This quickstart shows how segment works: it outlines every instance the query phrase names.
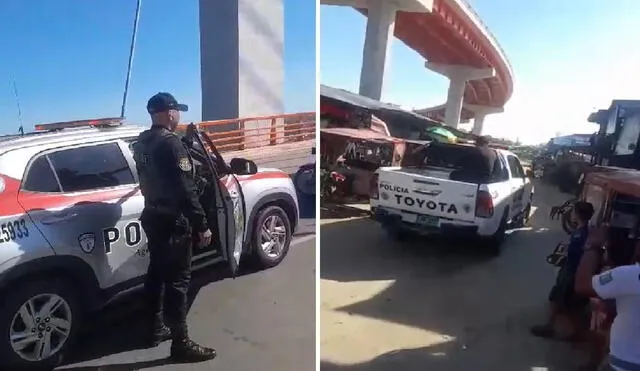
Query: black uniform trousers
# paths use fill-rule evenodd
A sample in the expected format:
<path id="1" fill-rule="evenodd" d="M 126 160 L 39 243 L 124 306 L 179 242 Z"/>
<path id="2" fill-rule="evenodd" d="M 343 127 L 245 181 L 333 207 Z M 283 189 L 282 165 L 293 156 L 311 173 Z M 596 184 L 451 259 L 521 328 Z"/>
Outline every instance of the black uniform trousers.
<path id="1" fill-rule="evenodd" d="M 192 237 L 188 221 L 185 216 L 172 217 L 145 209 L 141 217 L 141 224 L 147 236 L 150 260 L 145 283 L 145 288 L 149 297 L 150 308 L 153 312 L 153 320 L 156 327 L 163 323 L 163 311 L 165 314 L 174 340 L 186 340 L 188 336 L 186 319 L 188 308 L 187 296 L 191 278 L 192 244 Z"/>

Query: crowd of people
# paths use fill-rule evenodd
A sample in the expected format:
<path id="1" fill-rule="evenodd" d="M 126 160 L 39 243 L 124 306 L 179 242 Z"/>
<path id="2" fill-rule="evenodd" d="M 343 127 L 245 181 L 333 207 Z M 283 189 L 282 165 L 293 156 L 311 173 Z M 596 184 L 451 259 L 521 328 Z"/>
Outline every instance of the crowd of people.
<path id="1" fill-rule="evenodd" d="M 608 225 L 589 226 L 594 212 L 593 204 L 581 200 L 575 204 L 572 214 L 573 221 L 577 227 L 571 236 L 565 250 L 563 259 L 554 259 L 553 264 L 559 267 L 556 280 L 549 295 L 550 313 L 547 323 L 531 327 L 532 334 L 545 338 L 554 338 L 572 342 L 587 342 L 591 345 L 588 363 L 583 366 L 583 370 L 603 370 L 626 371 L 640 371 L 640 238 L 637 225 L 618 239 Z M 557 321 L 562 318 L 572 325 L 568 335 L 561 334 L 556 329 Z"/>

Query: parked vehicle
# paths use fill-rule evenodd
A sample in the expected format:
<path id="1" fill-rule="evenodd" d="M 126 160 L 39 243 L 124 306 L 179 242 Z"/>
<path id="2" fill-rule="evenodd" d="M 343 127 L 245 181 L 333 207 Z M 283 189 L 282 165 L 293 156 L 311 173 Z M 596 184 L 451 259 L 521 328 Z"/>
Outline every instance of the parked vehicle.
<path id="1" fill-rule="evenodd" d="M 83 320 L 124 292 L 142 285 L 148 263 L 147 239 L 138 219 L 144 206 L 131 149 L 143 128 L 125 125 L 117 118 L 52 124 L 37 126 L 34 133 L 0 137 L 0 323 L 0 369 L 13 370 L 53 367 L 72 342 Z M 233 275 L 247 256 L 265 268 L 277 266 L 287 255 L 292 234 L 298 223 L 299 210 L 295 189 L 289 175 L 276 169 L 260 169 L 250 160 L 233 158 L 228 165 L 210 139 L 191 124 L 187 128 L 184 140 L 189 143 L 198 183 L 203 186 L 201 199 L 215 237 L 210 246 L 194 250 L 193 269 L 200 269 L 225 260 Z"/>
<path id="2" fill-rule="evenodd" d="M 455 144 L 431 143 L 424 154 L 425 161 L 422 165 L 413 167 L 383 167 L 377 170 L 372 186 L 370 202 L 373 216 L 386 229 L 395 236 L 402 237 L 408 232 L 423 234 L 443 234 L 476 236 L 494 253 L 498 254 L 507 230 L 510 226 L 520 226 L 528 222 L 532 205 L 533 187 L 530 179 L 532 174 L 526 174 L 515 154 L 503 149 L 496 149 L 499 166 L 489 182 L 485 184 L 479 184 L 473 181 L 465 180 L 463 175 L 471 165 L 466 161 L 474 156 L 481 156 L 474 146 Z"/>
<path id="3" fill-rule="evenodd" d="M 308 163 L 301 166 L 298 170 L 294 176 L 293 181 L 296 188 L 299 194 L 311 197 L 314 197 L 316 193 L 316 166 L 315 157 L 316 151 L 314 146 L 311 151 L 313 157 L 312 161 Z"/>

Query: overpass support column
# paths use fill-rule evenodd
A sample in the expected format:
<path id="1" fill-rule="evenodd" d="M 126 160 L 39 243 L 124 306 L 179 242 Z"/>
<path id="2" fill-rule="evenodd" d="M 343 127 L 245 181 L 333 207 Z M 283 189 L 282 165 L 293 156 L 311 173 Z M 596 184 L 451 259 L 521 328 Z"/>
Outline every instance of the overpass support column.
<path id="1" fill-rule="evenodd" d="M 449 78 L 450 82 L 447 97 L 445 112 L 445 125 L 458 129 L 462 107 L 465 88 L 467 82 L 470 81 L 494 77 L 496 72 L 494 68 L 477 68 L 468 66 L 454 65 L 448 65 L 426 62 L 425 67 L 430 70 L 445 76 Z"/>
<path id="2" fill-rule="evenodd" d="M 199 0 L 199 20 L 200 34 L 202 101 L 202 120 L 206 121 L 282 114 L 284 110 L 284 0 Z M 238 129 L 238 123 L 215 127 L 222 130 Z M 267 124 L 257 126 L 268 128 Z"/>
<path id="3" fill-rule="evenodd" d="M 381 95 L 387 62 L 387 57 L 389 53 L 394 31 L 397 7 L 393 1 L 383 0 L 368 0 L 368 18 L 367 22 L 360 81 L 359 94 L 377 100 L 381 100 Z"/>
<path id="4" fill-rule="evenodd" d="M 495 107 L 465 104 L 465 108 L 474 112 L 474 121 L 472 131 L 472 133 L 478 135 L 482 135 L 484 120 L 486 115 L 505 112 L 502 107 Z"/>

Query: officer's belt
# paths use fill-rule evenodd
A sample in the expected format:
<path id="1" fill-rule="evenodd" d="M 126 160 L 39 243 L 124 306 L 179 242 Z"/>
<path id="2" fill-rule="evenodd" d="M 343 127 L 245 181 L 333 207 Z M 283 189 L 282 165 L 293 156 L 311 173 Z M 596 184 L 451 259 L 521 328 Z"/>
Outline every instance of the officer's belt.
<path id="1" fill-rule="evenodd" d="M 179 214 L 175 209 L 175 208 L 176 207 L 172 208 L 165 204 L 149 204 L 145 206 L 145 208 L 152 212 L 168 216 L 176 216 Z"/>

